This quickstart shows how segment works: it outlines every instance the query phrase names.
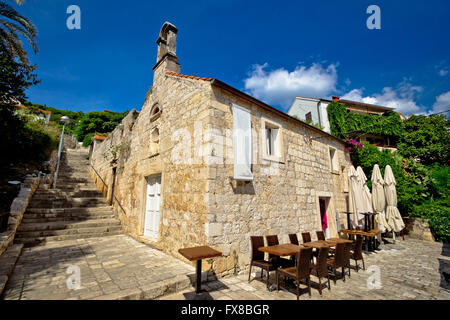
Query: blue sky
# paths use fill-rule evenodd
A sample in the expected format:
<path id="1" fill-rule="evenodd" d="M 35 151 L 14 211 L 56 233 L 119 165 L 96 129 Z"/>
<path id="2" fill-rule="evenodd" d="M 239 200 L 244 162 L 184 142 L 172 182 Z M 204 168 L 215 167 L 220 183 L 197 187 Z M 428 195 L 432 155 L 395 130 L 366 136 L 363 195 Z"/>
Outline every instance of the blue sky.
<path id="1" fill-rule="evenodd" d="M 40 32 L 37 39 L 40 50 L 38 55 L 31 54 L 31 60 L 38 65 L 38 76 L 43 82 L 27 91 L 30 101 L 64 109 L 88 111 L 108 109 L 118 111 L 134 108 L 140 109 L 147 91 L 152 82 L 152 68 L 156 61 L 156 40 L 163 21 L 170 21 L 179 28 L 177 53 L 183 74 L 217 78 L 285 111 L 296 95 L 326 98 L 337 95 L 352 99 L 394 107 L 406 114 L 438 112 L 450 109 L 450 23 L 450 1 L 423 1 L 262 1 L 155 1 L 57 0 L 28 0 L 17 10 L 32 19 Z M 381 30 L 369 30 L 366 26 L 367 6 L 377 4 L 381 10 Z M 67 7 L 74 4 L 81 8 L 81 30 L 70 30 L 66 28 Z"/>

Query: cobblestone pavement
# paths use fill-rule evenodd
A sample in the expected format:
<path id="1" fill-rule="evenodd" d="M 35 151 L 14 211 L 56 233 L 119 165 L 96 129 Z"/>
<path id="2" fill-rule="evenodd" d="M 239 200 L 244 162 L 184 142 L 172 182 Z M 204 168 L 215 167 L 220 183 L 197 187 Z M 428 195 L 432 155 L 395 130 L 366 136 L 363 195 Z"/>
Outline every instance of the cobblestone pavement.
<path id="1" fill-rule="evenodd" d="M 346 282 L 338 278 L 336 286 L 331 278 L 331 292 L 324 288 L 322 298 L 319 294 L 317 278 L 311 276 L 312 288 L 312 298 L 309 297 L 307 290 L 302 290 L 300 299 L 357 299 L 361 300 L 384 299 L 396 300 L 409 299 L 450 299 L 450 285 L 448 277 L 450 273 L 450 248 L 441 244 L 422 241 L 406 240 L 407 241 L 397 240 L 395 244 L 386 244 L 381 251 L 365 255 L 366 271 L 361 269 L 357 272 L 351 269 L 351 278 L 346 277 Z M 226 300 L 261 299 L 265 300 L 284 299 L 296 299 L 295 287 L 291 286 L 287 290 L 280 287 L 280 291 L 269 292 L 259 277 L 261 272 L 257 271 L 258 277 L 248 283 L 248 273 L 232 277 L 228 277 L 206 283 L 202 287 L 206 292 L 196 295 L 193 290 L 184 290 L 178 293 L 160 297 L 168 300 L 191 299 L 206 300 L 213 299 Z M 369 271 L 379 267 L 381 279 L 381 289 L 369 289 L 367 284 L 370 276 L 375 273 Z M 308 287 L 304 285 L 300 286 L 304 289 Z"/>
<path id="2" fill-rule="evenodd" d="M 191 287 L 191 279 L 195 272 L 193 267 L 160 251 L 138 242 L 126 235 L 116 235 L 107 237 L 65 241 L 49 243 L 43 246 L 24 248 L 23 252 L 18 261 L 13 274 L 7 285 L 3 294 L 3 299 L 46 299 L 50 300 L 71 299 L 151 299 L 165 293 Z M 65 272 L 70 265 L 80 266 L 81 286 L 78 290 L 68 289 L 66 281 L 72 275 Z M 193 275 L 187 278 L 187 274 Z"/>

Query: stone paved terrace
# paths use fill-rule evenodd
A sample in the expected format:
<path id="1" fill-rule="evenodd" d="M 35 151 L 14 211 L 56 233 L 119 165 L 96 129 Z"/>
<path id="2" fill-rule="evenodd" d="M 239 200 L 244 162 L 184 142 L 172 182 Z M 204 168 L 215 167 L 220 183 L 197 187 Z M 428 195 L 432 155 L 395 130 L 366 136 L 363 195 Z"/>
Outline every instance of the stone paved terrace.
<path id="1" fill-rule="evenodd" d="M 307 290 L 303 290 L 300 297 L 301 300 L 313 299 L 362 300 L 385 299 L 394 300 L 417 299 L 431 299 L 450 300 L 450 279 L 446 280 L 442 273 L 450 274 L 450 247 L 438 243 L 410 240 L 397 240 L 395 244 L 388 244 L 383 246 L 383 250 L 365 256 L 366 266 L 379 266 L 381 273 L 381 289 L 368 289 L 367 284 L 368 277 L 373 274 L 360 269 L 358 273 L 352 270 L 350 280 L 347 276 L 345 282 L 338 278 L 336 286 L 331 278 L 331 292 L 324 288 L 322 298 L 319 294 L 317 278 L 311 276 L 312 288 L 312 298 L 309 297 Z M 281 288 L 279 292 L 266 290 L 265 282 L 261 282 L 259 276 L 248 284 L 248 274 L 242 274 L 235 277 L 222 278 L 217 281 L 206 283 L 202 288 L 207 292 L 197 295 L 191 290 L 187 290 L 161 297 L 166 300 L 175 299 L 189 299 L 208 300 L 212 299 L 227 300 L 257 300 L 296 299 L 295 286 L 287 290 Z M 308 287 L 304 285 L 300 286 L 304 289 Z"/>
<path id="2" fill-rule="evenodd" d="M 195 271 L 193 267 L 173 257 L 124 235 L 116 235 L 107 237 L 53 242 L 40 246 L 25 248 L 3 293 L 3 299 L 12 300 L 18 299 L 31 300 L 40 299 L 51 300 L 74 299 L 151 299 L 163 294 L 190 287 Z M 81 275 L 81 288 L 77 290 L 68 290 L 66 282 L 70 275 L 65 272 L 70 265 L 76 265 L 80 267 Z"/>
<path id="3" fill-rule="evenodd" d="M 196 295 L 191 284 L 194 273 L 194 268 L 174 258 L 124 235 L 49 243 L 44 246 L 25 248 L 4 293 L 3 299 L 154 299 L 231 299 L 235 300 L 252 299 L 296 299 L 294 287 L 271 292 L 266 290 L 265 283 L 256 278 L 249 285 L 246 273 L 223 278 L 203 284 L 204 293 Z M 437 299 L 450 300 L 450 286 L 448 276 L 450 272 L 450 248 L 439 243 L 411 240 L 397 240 L 396 244 L 385 244 L 383 250 L 365 256 L 366 266 L 380 266 L 382 289 L 367 289 L 367 279 L 372 274 L 362 270 L 351 272 L 351 278 L 347 278 L 345 284 L 340 278 L 335 286 L 331 279 L 331 291 L 325 288 L 321 298 L 317 289 L 317 279 L 312 276 L 312 297 L 304 290 L 299 299 Z M 68 290 L 66 286 L 67 275 L 66 270 L 69 265 L 78 265 L 81 269 L 81 288 L 77 290 Z"/>

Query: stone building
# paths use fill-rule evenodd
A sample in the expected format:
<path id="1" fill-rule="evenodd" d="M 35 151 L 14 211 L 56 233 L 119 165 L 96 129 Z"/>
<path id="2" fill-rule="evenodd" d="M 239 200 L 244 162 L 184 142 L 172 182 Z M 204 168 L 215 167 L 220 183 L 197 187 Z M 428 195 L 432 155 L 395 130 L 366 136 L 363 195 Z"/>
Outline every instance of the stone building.
<path id="1" fill-rule="evenodd" d="M 326 210 L 328 221 L 327 231 L 331 237 L 337 235 L 337 218 L 344 222 L 345 216 L 336 217 L 336 212 L 346 212 L 346 169 L 351 162 L 343 141 L 282 112 L 216 79 L 182 75 L 176 52 L 177 27 L 166 22 L 162 27 L 158 40 L 157 62 L 153 68 L 154 78 L 152 90 L 139 113 L 133 110 L 103 142 L 98 141 L 91 157 L 92 176 L 113 205 L 123 225 L 125 232 L 140 241 L 149 243 L 181 259 L 178 248 L 207 244 L 223 252 L 224 257 L 216 259 L 212 267 L 218 275 L 248 266 L 250 255 L 249 235 L 261 235 L 278 234 L 281 242 L 288 242 L 288 233 L 311 231 L 314 239 L 316 230 L 322 230 L 321 207 Z M 204 269 L 210 269 L 210 265 L 204 263 Z"/>

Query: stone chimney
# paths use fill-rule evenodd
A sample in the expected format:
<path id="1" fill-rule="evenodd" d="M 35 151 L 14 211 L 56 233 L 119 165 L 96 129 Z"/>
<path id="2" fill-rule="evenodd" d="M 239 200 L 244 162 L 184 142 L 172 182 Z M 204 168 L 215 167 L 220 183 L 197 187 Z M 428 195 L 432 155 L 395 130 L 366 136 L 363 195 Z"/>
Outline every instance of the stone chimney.
<path id="1" fill-rule="evenodd" d="M 338 96 L 332 96 L 332 101 L 334 102 L 338 102 L 340 99 L 340 97 Z"/>
<path id="2" fill-rule="evenodd" d="M 176 61 L 178 61 L 178 57 L 176 55 L 176 45 L 177 35 L 178 29 L 174 25 L 169 22 L 165 22 L 162 27 L 157 41 L 155 42 L 158 44 L 157 61 L 153 68 L 155 75 L 161 71 L 163 72 L 170 71 L 180 73 L 180 64 Z"/>

